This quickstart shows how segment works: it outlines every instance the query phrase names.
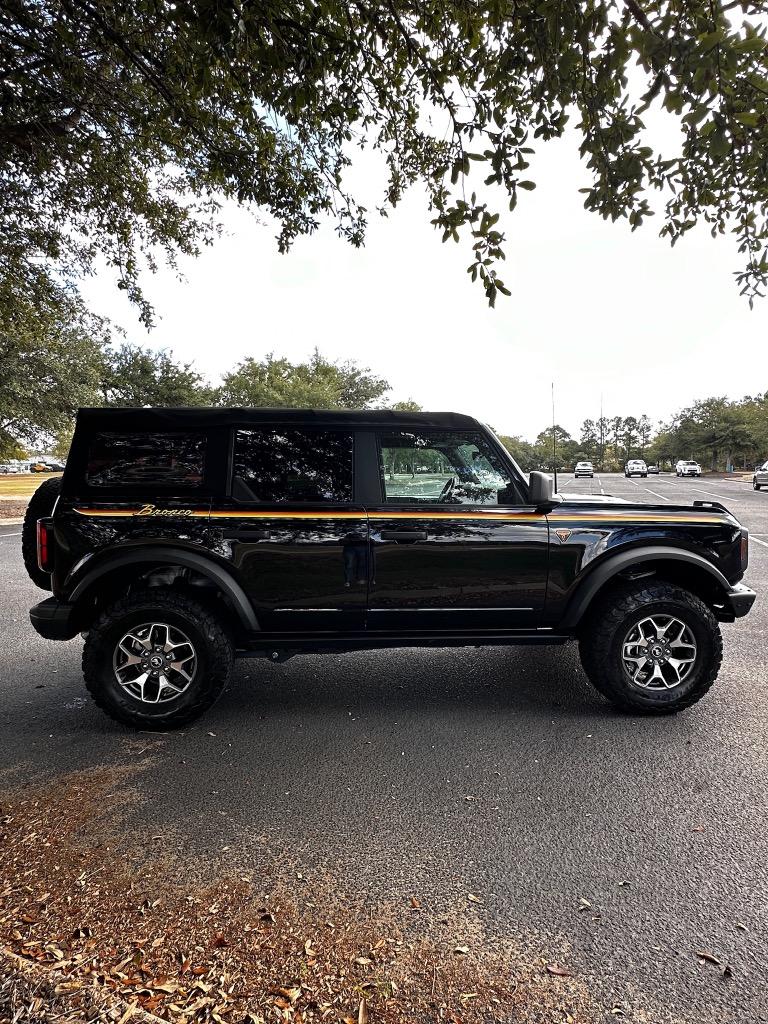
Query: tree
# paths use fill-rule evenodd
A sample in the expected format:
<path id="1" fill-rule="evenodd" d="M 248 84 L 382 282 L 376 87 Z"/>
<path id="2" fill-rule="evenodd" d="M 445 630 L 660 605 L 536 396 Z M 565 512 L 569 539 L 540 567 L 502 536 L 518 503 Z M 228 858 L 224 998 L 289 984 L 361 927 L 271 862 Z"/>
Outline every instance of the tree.
<path id="1" fill-rule="evenodd" d="M 493 304 L 498 292 L 509 293 L 495 269 L 505 247 L 497 212 L 536 186 L 529 171 L 534 151 L 573 125 L 589 175 L 583 201 L 588 211 L 638 227 L 654 212 L 661 214 L 661 233 L 674 243 L 701 220 L 715 233 L 733 232 L 744 260 L 737 281 L 750 300 L 768 280 L 768 210 L 766 43 L 761 4 L 735 0 L 643 0 L 466 4 L 457 0 L 360 2 L 294 0 L 290 5 L 219 0 L 216 4 L 161 1 L 139 4 L 89 0 L 8 0 L 0 12 L 0 276 L 18 278 L 28 292 L 41 280 L 74 279 L 103 257 L 148 323 L 152 314 L 140 288 L 141 271 L 161 254 L 195 253 L 216 235 L 216 216 L 223 198 L 266 210 L 279 221 L 278 247 L 282 251 L 330 214 L 338 231 L 354 245 L 363 244 L 368 212 L 348 190 L 344 174 L 354 147 L 372 146 L 386 165 L 389 179 L 378 211 L 385 214 L 415 182 L 425 187 L 433 223 L 445 240 L 466 237 L 473 253 L 469 270 Z M 661 154 L 642 118 L 648 109 L 664 111 L 680 128 L 680 149 Z"/>
<path id="2" fill-rule="evenodd" d="M 106 323 L 86 311 L 77 297 L 44 278 L 39 278 L 33 293 L 25 295 L 18 281 L 10 279 L 0 281 L 0 442 L 5 457 L 10 457 L 17 448 L 54 436 L 69 423 L 78 406 L 92 404 L 98 398 L 98 381 L 103 349 L 109 337 Z M 3 304 L 2 297 L 12 299 Z"/>
<path id="3" fill-rule="evenodd" d="M 522 470 L 526 472 L 540 468 L 542 464 L 536 449 L 534 445 L 517 436 L 499 435 L 499 439 L 509 453 L 514 459 Z M 551 450 L 547 466 L 551 463 Z"/>
<path id="4" fill-rule="evenodd" d="M 624 462 L 622 448 L 624 423 L 624 419 L 619 416 L 611 418 L 609 422 L 614 453 L 614 460 L 617 466 Z"/>
<path id="5" fill-rule="evenodd" d="M 607 440 L 610 435 L 610 426 L 609 421 L 605 416 L 601 416 L 596 423 L 598 458 L 598 466 L 601 471 L 604 469 L 606 444 Z"/>
<path id="6" fill-rule="evenodd" d="M 567 431 L 558 424 L 553 427 L 548 427 L 537 435 L 535 447 L 539 464 L 551 468 L 561 469 L 568 465 L 572 465 L 576 458 L 578 445 Z M 556 460 L 553 451 L 553 433 L 555 438 Z"/>
<path id="7" fill-rule="evenodd" d="M 205 404 L 207 395 L 201 376 L 188 364 L 175 363 L 170 352 L 146 349 L 132 345 L 124 344 L 106 352 L 102 364 L 99 388 L 104 405 L 126 407 L 163 406 L 184 406 Z"/>
<path id="8" fill-rule="evenodd" d="M 653 425 L 649 417 L 644 413 L 637 422 L 638 441 L 641 457 L 644 458 L 653 432 Z"/>
<path id="9" fill-rule="evenodd" d="M 224 376 L 221 387 L 214 392 L 214 399 L 217 405 L 283 408 L 362 409 L 373 407 L 390 389 L 389 384 L 353 362 L 336 363 L 327 360 L 316 350 L 308 362 L 294 364 L 284 358 L 276 358 L 271 354 L 260 361 L 250 357 L 245 359 L 230 373 Z"/>
<path id="10" fill-rule="evenodd" d="M 580 440 L 580 445 L 586 460 L 593 461 L 598 450 L 598 441 L 597 426 L 595 422 L 590 419 L 585 419 L 582 425 Z"/>
<path id="11" fill-rule="evenodd" d="M 406 412 L 417 412 L 422 411 L 422 406 L 411 399 L 396 402 L 391 405 L 390 408 L 395 411 Z"/>

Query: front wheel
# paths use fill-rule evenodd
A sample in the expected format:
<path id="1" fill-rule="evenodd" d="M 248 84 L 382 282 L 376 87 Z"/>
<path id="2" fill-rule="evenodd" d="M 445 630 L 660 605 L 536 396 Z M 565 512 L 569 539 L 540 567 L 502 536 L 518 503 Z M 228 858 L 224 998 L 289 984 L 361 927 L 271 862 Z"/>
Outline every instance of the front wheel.
<path id="1" fill-rule="evenodd" d="M 760 490 L 762 485 L 757 482 L 756 478 L 753 478 L 753 490 L 759 491 Z"/>
<path id="2" fill-rule="evenodd" d="M 587 676 L 598 691 L 621 710 L 653 714 L 670 714 L 688 708 L 707 693 L 717 677 L 722 659 L 722 640 L 718 623 L 711 611 L 697 596 L 673 584 L 662 582 L 638 582 L 610 592 L 591 610 L 580 639 L 580 654 Z"/>
<path id="3" fill-rule="evenodd" d="M 147 588 L 123 598 L 105 611 L 88 633 L 83 652 L 83 670 L 86 686 L 97 705 L 113 719 L 136 728 L 153 729 L 177 728 L 192 721 L 214 704 L 226 687 L 233 660 L 232 641 L 219 618 L 201 603 L 169 588 Z"/>

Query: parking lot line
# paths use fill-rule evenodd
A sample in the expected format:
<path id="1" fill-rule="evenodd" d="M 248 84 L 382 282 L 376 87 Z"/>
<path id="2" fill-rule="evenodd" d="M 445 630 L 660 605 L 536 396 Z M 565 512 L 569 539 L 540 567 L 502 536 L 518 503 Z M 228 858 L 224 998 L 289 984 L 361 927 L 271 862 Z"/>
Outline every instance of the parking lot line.
<path id="1" fill-rule="evenodd" d="M 22 535 L 21 532 L 17 532 L 19 533 L 14 533 L 0 534 L 0 539 L 4 538 L 5 537 L 17 537 Z"/>
<path id="2" fill-rule="evenodd" d="M 665 501 L 669 501 L 670 499 L 654 491 L 649 488 L 645 487 L 644 489 L 653 495 L 660 498 Z"/>
<path id="3" fill-rule="evenodd" d="M 768 542 L 758 539 L 754 535 L 750 535 L 750 540 L 764 547 L 768 548 Z"/>
<path id="4" fill-rule="evenodd" d="M 695 487 L 691 489 L 723 500 L 738 503 L 743 499 L 737 499 L 730 496 L 726 496 L 698 488 Z"/>

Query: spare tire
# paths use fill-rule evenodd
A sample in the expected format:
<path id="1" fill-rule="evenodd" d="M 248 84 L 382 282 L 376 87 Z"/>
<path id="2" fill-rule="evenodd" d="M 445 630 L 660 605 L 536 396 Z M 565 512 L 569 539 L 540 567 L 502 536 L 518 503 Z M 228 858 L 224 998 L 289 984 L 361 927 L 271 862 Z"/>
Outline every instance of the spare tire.
<path id="1" fill-rule="evenodd" d="M 50 591 L 52 588 L 51 575 L 38 567 L 37 554 L 37 520 L 51 515 L 60 492 L 62 478 L 56 477 L 45 481 L 35 491 L 28 504 L 22 528 L 22 554 L 25 567 L 30 578 L 39 588 Z"/>

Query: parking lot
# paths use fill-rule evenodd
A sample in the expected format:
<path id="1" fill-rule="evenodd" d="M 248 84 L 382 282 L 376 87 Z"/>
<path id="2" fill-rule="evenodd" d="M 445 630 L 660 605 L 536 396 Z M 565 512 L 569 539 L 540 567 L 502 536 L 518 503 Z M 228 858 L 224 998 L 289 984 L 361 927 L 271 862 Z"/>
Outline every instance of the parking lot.
<path id="1" fill-rule="evenodd" d="M 18 526 L 1 527 L 4 715 L 0 716 L 0 768 L 6 787 L 59 778 L 72 770 L 138 761 L 132 784 L 139 798 L 124 814 L 124 827 L 149 837 L 172 834 L 193 872 L 245 871 L 255 876 L 284 855 L 302 881 L 322 872 L 347 891 L 364 893 L 375 903 L 412 901 L 436 911 L 466 906 L 466 893 L 476 895 L 467 929 L 513 937 L 548 959 L 557 958 L 596 992 L 609 1020 L 623 1019 L 750 1024 L 767 1021 L 765 969 L 768 961 L 768 713 L 766 709 L 768 614 L 768 495 L 739 480 L 678 479 L 667 474 L 642 479 L 611 475 L 559 480 L 562 492 L 612 494 L 633 501 L 664 504 L 707 499 L 724 503 L 752 532 L 748 581 L 759 596 L 750 616 L 724 628 L 725 658 L 719 680 L 703 702 L 674 719 L 650 719 L 617 714 L 588 686 L 574 647 L 405 650 L 295 658 L 282 665 L 241 661 L 224 698 L 204 719 L 179 734 L 137 738 L 104 717 L 87 699 L 80 674 L 80 640 L 58 645 L 34 635 L 26 614 L 39 595 L 21 566 Z M 721 967 L 695 955 L 710 951 Z"/>

